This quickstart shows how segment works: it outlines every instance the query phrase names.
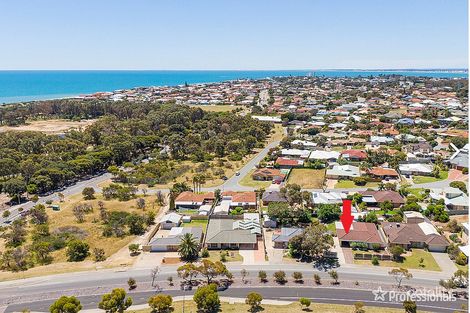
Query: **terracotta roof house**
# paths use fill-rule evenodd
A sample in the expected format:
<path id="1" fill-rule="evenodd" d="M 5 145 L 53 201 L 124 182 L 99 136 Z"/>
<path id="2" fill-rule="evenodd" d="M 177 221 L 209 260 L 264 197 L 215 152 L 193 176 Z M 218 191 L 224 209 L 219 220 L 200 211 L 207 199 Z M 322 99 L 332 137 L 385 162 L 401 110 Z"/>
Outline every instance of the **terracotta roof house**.
<path id="1" fill-rule="evenodd" d="M 382 237 L 374 223 L 354 222 L 351 226 L 349 233 L 346 233 L 343 227 L 341 222 L 336 222 L 336 230 L 337 236 L 341 246 L 345 247 L 349 247 L 352 242 L 363 243 L 367 245 L 369 249 L 372 249 L 374 245 L 378 244 L 382 247 L 385 247 L 386 245 L 384 238 Z"/>
<path id="2" fill-rule="evenodd" d="M 383 179 L 392 178 L 398 178 L 399 176 L 398 172 L 396 170 L 389 168 L 375 167 L 371 169 L 368 172 L 369 175 L 372 176 Z"/>
<path id="3" fill-rule="evenodd" d="M 215 199 L 214 193 L 210 192 L 201 194 L 195 193 L 191 191 L 185 191 L 178 195 L 175 201 L 175 205 L 176 209 L 198 209 L 201 205 L 212 204 Z"/>
<path id="4" fill-rule="evenodd" d="M 399 207 L 405 203 L 404 199 L 398 192 L 394 191 L 385 190 L 381 191 L 368 190 L 364 191 L 358 192 L 363 195 L 363 201 L 372 206 L 380 205 L 382 203 L 388 201 L 392 203 L 394 207 Z"/>
<path id="5" fill-rule="evenodd" d="M 252 174 L 252 178 L 253 180 L 264 181 L 278 181 L 279 183 L 283 181 L 285 177 L 285 173 L 284 175 L 279 169 L 263 168 L 262 168 L 255 170 Z"/>
<path id="6" fill-rule="evenodd" d="M 344 159 L 351 161 L 361 161 L 366 159 L 367 158 L 367 154 L 366 152 L 361 150 L 356 150 L 350 149 L 348 150 L 343 150 L 341 153 L 341 157 Z"/>
<path id="7" fill-rule="evenodd" d="M 284 169 L 290 169 L 296 167 L 302 167 L 304 163 L 304 161 L 302 160 L 298 160 L 280 157 L 278 157 L 275 163 L 279 168 Z"/>
<path id="8" fill-rule="evenodd" d="M 388 242 L 391 246 L 398 245 L 406 249 L 415 248 L 426 248 L 430 251 L 440 252 L 444 252 L 449 244 L 445 238 L 439 234 L 435 228 L 431 223 L 425 222 L 414 224 L 394 223 L 384 222 L 382 225 L 382 229 L 386 237 Z"/>

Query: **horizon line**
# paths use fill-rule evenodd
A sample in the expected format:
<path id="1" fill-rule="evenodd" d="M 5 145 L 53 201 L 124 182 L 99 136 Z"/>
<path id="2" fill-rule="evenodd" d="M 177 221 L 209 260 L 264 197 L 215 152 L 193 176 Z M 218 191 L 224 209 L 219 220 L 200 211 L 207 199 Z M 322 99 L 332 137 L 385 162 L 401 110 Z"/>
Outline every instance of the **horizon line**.
<path id="1" fill-rule="evenodd" d="M 0 72 L 15 71 L 468 71 L 468 67 L 439 67 L 419 68 L 415 68 L 409 67 L 407 68 L 314 68 L 308 68 L 278 69 L 274 68 L 266 69 L 134 69 L 130 68 L 116 69 L 0 69 Z"/>

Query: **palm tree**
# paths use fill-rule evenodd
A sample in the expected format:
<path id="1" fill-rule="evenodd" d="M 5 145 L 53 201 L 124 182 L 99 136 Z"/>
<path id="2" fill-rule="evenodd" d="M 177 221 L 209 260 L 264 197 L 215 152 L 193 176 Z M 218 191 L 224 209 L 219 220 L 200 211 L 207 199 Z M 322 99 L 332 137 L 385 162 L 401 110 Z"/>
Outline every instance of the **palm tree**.
<path id="1" fill-rule="evenodd" d="M 192 261 L 198 258 L 198 244 L 195 239 L 191 233 L 187 233 L 185 234 L 184 234 L 181 240 L 178 250 L 178 252 L 182 260 L 187 261 Z"/>

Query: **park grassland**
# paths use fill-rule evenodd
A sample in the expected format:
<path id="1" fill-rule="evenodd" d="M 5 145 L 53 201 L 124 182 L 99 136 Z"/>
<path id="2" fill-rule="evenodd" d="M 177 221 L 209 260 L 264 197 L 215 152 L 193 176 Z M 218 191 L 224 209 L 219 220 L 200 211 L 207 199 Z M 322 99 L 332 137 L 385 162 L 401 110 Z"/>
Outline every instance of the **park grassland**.
<path id="1" fill-rule="evenodd" d="M 325 169 L 320 169 L 298 168 L 294 168 L 291 172 L 288 179 L 287 184 L 296 184 L 300 185 L 304 189 L 322 189 L 325 178 Z"/>
<path id="2" fill-rule="evenodd" d="M 61 119 L 50 119 L 46 120 L 28 120 L 26 124 L 22 125 L 14 126 L 0 126 L 0 132 L 11 131 L 36 131 L 41 132 L 47 134 L 56 134 L 63 133 L 70 130 L 75 129 L 84 129 L 88 126 L 94 123 L 96 120 L 92 119 L 76 121 Z"/>
<path id="3" fill-rule="evenodd" d="M 199 108 L 205 111 L 212 112 L 230 112 L 238 109 L 242 109 L 246 107 L 239 105 L 190 105 L 190 107 L 195 108 Z"/>
<path id="4" fill-rule="evenodd" d="M 110 268 L 122 266 L 128 266 L 132 264 L 134 260 L 129 254 L 126 247 L 138 236 L 126 234 L 124 237 L 106 237 L 102 235 L 103 228 L 100 223 L 98 202 L 102 201 L 108 212 L 117 211 L 124 211 L 130 213 L 136 212 L 140 215 L 146 212 L 154 211 L 157 215 L 160 209 L 155 202 L 156 196 L 145 196 L 146 206 L 145 211 L 136 207 L 136 199 L 132 199 L 128 201 L 108 200 L 104 200 L 100 194 L 96 194 L 96 199 L 92 200 L 83 200 L 81 193 L 65 198 L 63 202 L 56 201 L 52 204 L 57 204 L 61 207 L 59 211 L 54 211 L 50 208 L 46 206 L 46 211 L 49 217 L 49 227 L 51 234 L 56 228 L 71 226 L 75 226 L 86 232 L 86 237 L 82 239 L 89 244 L 90 255 L 83 262 L 67 262 L 66 248 L 55 251 L 51 253 L 53 260 L 51 264 L 45 265 L 38 265 L 25 271 L 15 272 L 0 271 L 0 280 L 6 280 L 26 278 L 46 275 L 47 274 L 55 274 L 78 271 L 83 271 L 104 268 Z M 80 203 L 87 203 L 91 204 L 93 208 L 93 212 L 85 215 L 85 221 L 78 224 L 73 213 L 73 207 Z M 93 259 L 93 248 L 101 248 L 105 250 L 106 261 L 96 263 Z M 29 223 L 27 229 L 30 234 L 33 227 Z M 0 248 L 4 245 L 4 241 L 0 238 Z M 31 243 L 31 238 L 28 238 L 26 244 Z"/>
<path id="5" fill-rule="evenodd" d="M 303 310 L 299 303 L 293 303 L 285 305 L 261 305 L 263 310 L 259 312 L 270 313 L 287 313 L 285 312 L 294 313 L 316 312 L 329 313 L 349 313 L 354 312 L 354 305 L 325 304 L 321 303 L 315 303 L 313 301 L 308 310 Z M 241 313 L 250 312 L 249 306 L 243 303 L 236 303 L 230 304 L 223 301 L 219 312 Z M 196 304 L 192 300 L 186 300 L 184 303 L 184 312 L 183 309 L 183 301 L 176 301 L 173 305 L 174 309 L 173 313 L 192 312 L 197 312 Z M 405 311 L 401 309 L 367 306 L 364 307 L 366 313 L 378 312 L 383 313 L 401 313 Z M 128 313 L 150 313 L 151 309 L 145 309 L 143 310 L 127 310 Z M 417 311 L 423 313 L 426 311 Z M 187 296 L 190 299 L 193 297 Z"/>

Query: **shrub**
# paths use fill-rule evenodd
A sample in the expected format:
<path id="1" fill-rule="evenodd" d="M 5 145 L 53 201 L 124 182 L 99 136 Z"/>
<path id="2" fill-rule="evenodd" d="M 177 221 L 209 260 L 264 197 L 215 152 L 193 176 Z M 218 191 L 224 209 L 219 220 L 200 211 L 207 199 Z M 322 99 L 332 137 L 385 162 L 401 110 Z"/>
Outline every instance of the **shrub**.
<path id="1" fill-rule="evenodd" d="M 301 272 L 293 272 L 292 276 L 294 280 L 297 284 L 297 282 L 302 282 L 303 278 L 303 276 Z"/>
<path id="2" fill-rule="evenodd" d="M 267 273 L 264 271 L 259 271 L 258 276 L 258 277 L 260 280 L 260 281 L 264 283 L 265 282 L 267 282 Z"/>
<path id="3" fill-rule="evenodd" d="M 307 309 L 311 304 L 311 300 L 307 298 L 302 297 L 302 298 L 299 299 L 299 301 L 301 305 L 304 308 L 302 309 Z"/>
<path id="4" fill-rule="evenodd" d="M 377 256 L 373 256 L 371 260 L 372 264 L 375 265 L 379 265 L 379 260 Z"/>
<path id="5" fill-rule="evenodd" d="M 314 280 L 317 285 L 320 285 L 321 283 L 321 279 L 320 275 L 316 274 L 314 274 Z"/>
<path id="6" fill-rule="evenodd" d="M 287 282 L 286 277 L 286 275 L 284 271 L 276 271 L 273 275 L 274 278 L 277 283 L 281 284 L 285 284 Z"/>

